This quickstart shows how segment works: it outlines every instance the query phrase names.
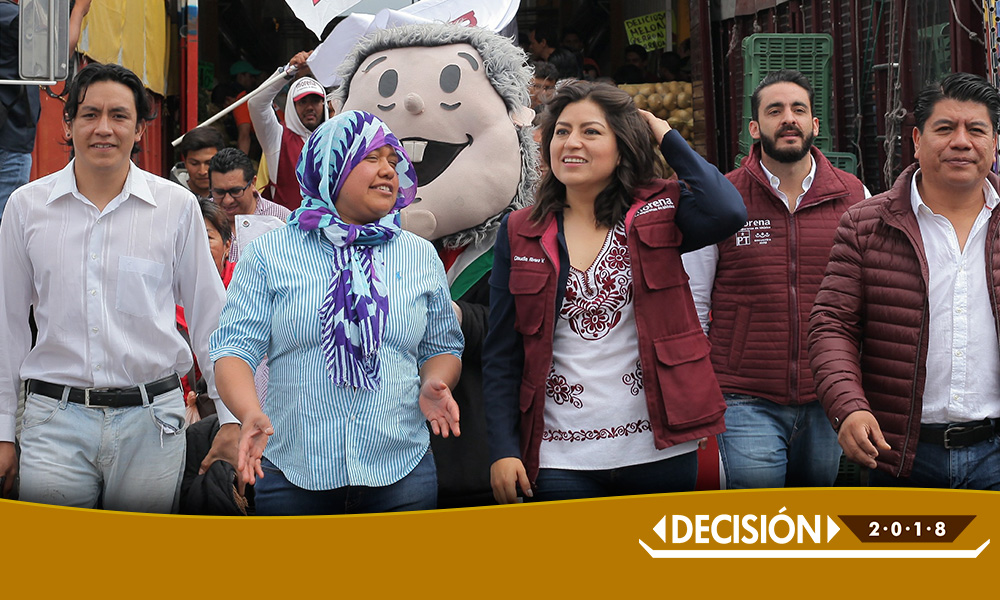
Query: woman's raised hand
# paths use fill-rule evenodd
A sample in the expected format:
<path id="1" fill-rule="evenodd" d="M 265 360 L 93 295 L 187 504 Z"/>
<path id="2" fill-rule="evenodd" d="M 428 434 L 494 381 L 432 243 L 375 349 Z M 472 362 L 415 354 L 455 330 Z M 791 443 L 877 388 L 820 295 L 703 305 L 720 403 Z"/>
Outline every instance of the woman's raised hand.
<path id="1" fill-rule="evenodd" d="M 460 435 L 459 420 L 459 408 L 457 403 L 454 399 L 448 386 L 440 379 L 428 377 L 421 386 L 419 400 L 419 407 L 428 422 L 430 422 L 433 433 L 447 439 L 452 432 L 456 437 Z"/>
<path id="2" fill-rule="evenodd" d="M 671 130 L 671 127 L 667 121 L 657 117 L 650 112 L 645 110 L 639 109 L 639 112 L 646 121 L 650 128 L 658 144 L 662 142 L 664 135 Z"/>
<path id="3" fill-rule="evenodd" d="M 261 465 L 261 458 L 269 436 L 273 435 L 274 431 L 269 419 L 263 412 L 259 411 L 242 422 L 239 443 L 237 467 L 237 472 L 239 476 L 241 492 L 246 483 L 254 484 L 257 477 L 264 477 Z"/>

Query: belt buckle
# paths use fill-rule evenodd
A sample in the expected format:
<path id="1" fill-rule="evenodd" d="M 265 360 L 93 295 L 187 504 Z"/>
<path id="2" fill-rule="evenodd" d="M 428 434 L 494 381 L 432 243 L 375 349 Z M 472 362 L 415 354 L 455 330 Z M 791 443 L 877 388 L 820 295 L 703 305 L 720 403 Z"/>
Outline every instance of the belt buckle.
<path id="1" fill-rule="evenodd" d="M 950 426 L 944 430 L 944 445 L 945 449 L 957 449 L 965 446 L 954 445 L 956 446 L 951 445 L 951 435 L 953 432 L 959 434 L 969 431 L 972 428 L 960 426 Z"/>
<path id="2" fill-rule="evenodd" d="M 88 407 L 107 408 L 111 405 L 92 404 L 90 401 L 90 392 L 104 392 L 109 390 L 109 388 L 84 388 L 84 406 Z"/>

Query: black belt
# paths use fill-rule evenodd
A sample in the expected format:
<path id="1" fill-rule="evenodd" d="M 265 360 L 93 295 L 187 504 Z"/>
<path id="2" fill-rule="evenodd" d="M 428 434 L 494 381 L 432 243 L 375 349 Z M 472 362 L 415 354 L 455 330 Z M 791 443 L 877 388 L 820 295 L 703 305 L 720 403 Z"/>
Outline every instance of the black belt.
<path id="1" fill-rule="evenodd" d="M 961 448 L 973 445 L 989 439 L 996 433 L 999 419 L 987 419 L 980 421 L 942 425 L 922 425 L 919 438 L 920 442 L 930 443 L 948 448 Z"/>
<path id="2" fill-rule="evenodd" d="M 140 386 L 125 388 L 78 388 L 49 383 L 37 380 L 28 380 L 28 393 L 34 393 L 55 399 L 61 400 L 65 389 L 69 389 L 68 400 L 73 403 L 82 404 L 89 407 L 102 407 L 113 408 L 139 406 L 143 405 L 141 386 L 145 388 L 148 399 L 151 403 L 154 397 L 176 389 L 180 387 L 180 379 L 175 373 L 159 380 Z"/>

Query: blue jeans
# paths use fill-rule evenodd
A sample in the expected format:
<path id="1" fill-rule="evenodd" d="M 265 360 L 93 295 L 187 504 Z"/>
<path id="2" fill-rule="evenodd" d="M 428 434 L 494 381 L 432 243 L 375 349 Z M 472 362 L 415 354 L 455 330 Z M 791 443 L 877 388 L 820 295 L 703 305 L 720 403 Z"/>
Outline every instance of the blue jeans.
<path id="1" fill-rule="evenodd" d="M 346 486 L 330 490 L 313 491 L 301 488 L 289 482 L 280 469 L 267 459 L 262 457 L 261 465 L 265 476 L 257 479 L 254 487 L 256 511 L 257 516 L 323 515 L 394 512 L 401 511 L 430 510 L 437 508 L 437 474 L 432 454 L 429 449 L 416 467 L 400 480 L 390 485 L 378 487 L 358 486 Z"/>
<path id="2" fill-rule="evenodd" d="M 987 440 L 962 448 L 948 449 L 941 445 L 923 442 L 918 443 L 917 452 L 912 471 L 908 478 L 898 478 L 881 470 L 872 470 L 869 475 L 869 486 L 877 487 L 957 488 L 979 490 L 1000 490 L 1000 436 L 994 435 Z"/>
<path id="3" fill-rule="evenodd" d="M 742 489 L 800 487 L 825 487 L 833 485 L 837 477 L 841 452 L 837 436 L 818 401 L 796 406 L 783 406 L 761 398 L 743 394 L 724 394 L 727 405 L 725 416 L 727 430 L 717 437 L 728 489 Z"/>
<path id="4" fill-rule="evenodd" d="M 693 491 L 696 483 L 698 467 L 697 452 L 690 452 L 655 462 L 603 470 L 576 470 L 544 468 L 540 470 L 535 482 L 532 501 L 548 501 L 645 494 Z"/>
<path id="5" fill-rule="evenodd" d="M 146 401 L 144 407 L 96 408 L 68 402 L 66 398 L 56 399 L 36 394 L 28 394 L 22 419 L 20 467 L 20 500 L 54 505 L 150 513 L 174 513 L 178 504 L 186 445 L 185 408 L 182 389 L 177 388 Z"/>
<path id="6" fill-rule="evenodd" d="M 0 218 L 1 218 L 9 196 L 14 190 L 29 182 L 32 157 L 30 153 L 15 152 L 0 148 Z"/>

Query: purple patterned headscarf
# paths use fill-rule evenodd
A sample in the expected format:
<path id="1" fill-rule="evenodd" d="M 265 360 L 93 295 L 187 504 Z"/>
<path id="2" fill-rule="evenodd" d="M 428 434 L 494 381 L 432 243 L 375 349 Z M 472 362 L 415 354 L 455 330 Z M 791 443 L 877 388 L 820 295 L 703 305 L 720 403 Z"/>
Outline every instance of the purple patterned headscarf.
<path id="1" fill-rule="evenodd" d="M 303 204 L 289 216 L 288 223 L 306 231 L 321 229 L 334 247 L 331 281 L 320 309 L 323 349 L 329 376 L 335 385 L 377 390 L 380 382 L 378 353 L 387 319 L 388 304 L 383 266 L 373 255 L 374 247 L 392 240 L 400 231 L 399 210 L 413 201 L 417 187 L 415 171 L 402 145 L 383 122 L 372 114 L 360 111 L 346 111 L 327 120 L 311 134 L 299 158 L 297 172 Z M 346 223 L 340 217 L 334 204 L 349 174 L 369 153 L 387 145 L 394 149 L 399 159 L 395 169 L 400 183 L 396 201 L 389 213 L 377 221 L 360 225 Z"/>

